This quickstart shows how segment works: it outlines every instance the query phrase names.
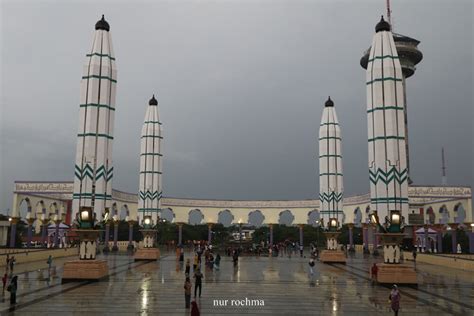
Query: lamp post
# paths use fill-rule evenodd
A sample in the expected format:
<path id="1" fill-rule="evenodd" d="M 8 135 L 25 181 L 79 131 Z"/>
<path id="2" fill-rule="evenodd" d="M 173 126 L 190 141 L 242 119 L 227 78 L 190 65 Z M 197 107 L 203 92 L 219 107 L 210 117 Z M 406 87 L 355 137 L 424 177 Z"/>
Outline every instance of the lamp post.
<path id="1" fill-rule="evenodd" d="M 471 231 L 467 231 L 467 232 L 469 239 L 469 253 L 472 254 L 474 253 L 474 223 L 466 223 L 467 227 L 471 229 Z"/>
<path id="2" fill-rule="evenodd" d="M 180 222 L 178 224 L 178 246 L 182 247 L 182 232 L 183 224 L 184 223 Z"/>
<path id="3" fill-rule="evenodd" d="M 16 244 L 16 237 L 17 225 L 20 219 L 20 217 L 10 217 L 9 219 L 11 228 L 10 233 L 10 248 L 15 248 Z"/>
<path id="4" fill-rule="evenodd" d="M 340 223 L 336 217 L 332 217 L 328 219 L 328 221 L 325 233 L 327 243 L 326 250 L 321 251 L 320 257 L 320 261 L 324 263 L 346 263 L 346 256 L 344 252 L 340 249 L 337 238 L 340 234 L 339 227 L 340 229 Z"/>
<path id="5" fill-rule="evenodd" d="M 136 222 L 131 217 L 127 216 L 126 218 L 126 222 L 127 220 L 129 226 L 129 230 L 128 243 L 127 250 L 133 250 L 134 246 L 133 245 L 133 227 Z"/>
<path id="6" fill-rule="evenodd" d="M 300 251 L 300 257 L 303 257 L 303 247 L 304 249 L 303 241 L 304 243 L 303 238 L 303 232 L 304 224 L 299 224 L 299 235 Z"/>
<path id="7" fill-rule="evenodd" d="M 316 220 L 317 237 L 316 243 L 316 247 L 318 247 L 319 241 L 319 235 L 320 225 L 320 221 L 318 220 Z"/>
<path id="8" fill-rule="evenodd" d="M 32 216 L 31 212 L 28 212 L 26 216 L 27 224 L 28 222 L 27 240 L 27 248 L 31 248 L 32 234 L 34 220 L 36 219 Z"/>
<path id="9" fill-rule="evenodd" d="M 54 245 L 54 248 L 58 248 L 59 246 L 59 239 L 60 241 L 59 234 L 59 228 L 61 221 L 61 217 L 57 214 L 56 214 L 53 219 L 54 223 L 56 224 L 55 229 L 55 237 L 53 245 Z"/>
<path id="10" fill-rule="evenodd" d="M 452 253 L 455 254 L 457 253 L 457 229 L 459 225 L 460 224 L 454 223 L 452 224 L 449 225 L 449 226 L 451 229 L 452 247 Z"/>
<path id="11" fill-rule="evenodd" d="M 118 250 L 118 243 L 117 245 L 118 239 L 118 234 L 119 222 L 119 217 L 116 213 L 113 217 L 114 233 L 114 237 L 112 250 L 113 252 L 117 252 Z"/>
<path id="12" fill-rule="evenodd" d="M 273 224 L 270 223 L 269 226 L 269 239 L 270 247 L 273 247 Z"/>
<path id="13" fill-rule="evenodd" d="M 239 247 L 241 251 L 242 248 L 242 223 L 240 219 L 239 221 Z"/>
<path id="14" fill-rule="evenodd" d="M 140 232 L 142 233 L 143 237 L 143 248 L 139 248 L 135 254 L 134 259 L 135 261 L 140 260 L 157 260 L 160 256 L 160 250 L 156 247 L 157 227 L 154 222 L 151 215 L 144 215 L 142 220 Z M 157 216 L 158 223 L 160 220 L 159 216 Z"/>
<path id="15" fill-rule="evenodd" d="M 349 223 L 348 225 L 349 235 L 349 247 L 348 251 L 351 252 L 355 252 L 354 248 L 353 233 L 353 229 L 354 225 L 353 223 Z"/>
<path id="16" fill-rule="evenodd" d="M 110 252 L 109 242 L 110 236 L 110 223 L 109 212 L 107 209 L 106 212 L 104 214 L 104 218 L 103 220 L 105 224 L 105 228 L 104 245 L 103 252 L 106 253 Z"/>

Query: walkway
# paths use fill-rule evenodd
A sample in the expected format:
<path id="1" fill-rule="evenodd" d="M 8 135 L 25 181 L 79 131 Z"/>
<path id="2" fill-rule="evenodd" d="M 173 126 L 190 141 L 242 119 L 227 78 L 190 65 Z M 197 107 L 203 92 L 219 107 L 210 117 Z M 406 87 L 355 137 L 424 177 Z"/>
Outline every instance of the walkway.
<path id="1" fill-rule="evenodd" d="M 349 259 L 347 265 L 336 264 L 328 265 L 317 262 L 315 269 L 316 273 L 312 278 L 308 276 L 308 260 L 297 257 L 289 258 L 244 257 L 240 259 L 238 268 L 234 270 L 230 258 L 223 256 L 220 271 L 204 271 L 203 295 L 198 301 L 203 315 L 248 314 L 349 315 L 390 315 L 388 302 L 389 288 L 382 286 L 372 286 L 368 279 L 368 268 L 373 261 L 360 256 Z M 55 259 L 56 269 L 49 275 L 46 263 L 40 262 L 26 266 L 19 265 L 15 268 L 22 272 L 19 277 L 18 305 L 10 314 L 47 315 L 70 315 L 82 313 L 89 315 L 122 315 L 129 314 L 152 315 L 189 315 L 184 308 L 183 284 L 184 280 L 183 266 L 177 263 L 173 254 L 168 252 L 159 262 L 135 262 L 127 255 L 110 255 L 106 257 L 109 262 L 110 281 L 96 282 L 77 282 L 61 284 L 62 265 L 67 259 Z M 434 266 L 418 264 L 421 282 L 419 288 L 401 287 L 402 309 L 399 315 L 472 315 L 474 311 L 474 275 L 458 270 L 448 270 Z M 0 304 L 1 315 L 9 313 L 8 291 Z M 227 306 L 214 306 L 214 300 L 227 300 Z M 237 301 L 255 306 L 235 307 Z M 257 302 L 265 305 L 255 307 Z"/>

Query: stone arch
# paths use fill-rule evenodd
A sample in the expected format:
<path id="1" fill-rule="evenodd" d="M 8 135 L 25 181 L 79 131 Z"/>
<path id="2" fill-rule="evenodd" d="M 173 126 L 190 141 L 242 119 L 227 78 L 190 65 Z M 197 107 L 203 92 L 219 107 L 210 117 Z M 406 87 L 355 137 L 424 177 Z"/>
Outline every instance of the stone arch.
<path id="1" fill-rule="evenodd" d="M 284 225 L 291 226 L 293 222 L 295 217 L 294 216 L 290 210 L 285 210 L 279 213 L 279 223 L 280 225 Z"/>
<path id="2" fill-rule="evenodd" d="M 225 227 L 227 227 L 231 226 L 233 221 L 234 221 L 234 216 L 231 212 L 230 210 L 226 209 L 224 210 L 223 210 L 218 213 L 218 218 L 217 222 L 221 224 Z"/>
<path id="3" fill-rule="evenodd" d="M 370 222 L 370 214 L 371 210 L 370 205 L 367 205 L 365 209 L 365 222 L 368 223 Z"/>
<path id="4" fill-rule="evenodd" d="M 31 201 L 27 198 L 25 198 L 20 201 L 18 209 L 18 215 L 19 217 L 24 219 L 29 212 L 32 217 L 35 217 L 35 214 L 32 214 L 31 211 Z"/>
<path id="5" fill-rule="evenodd" d="M 363 216 L 359 206 L 354 211 L 354 224 L 356 227 L 360 227 L 362 223 L 362 220 Z"/>
<path id="6" fill-rule="evenodd" d="M 314 226 L 319 226 L 321 222 L 321 215 L 319 211 L 320 210 L 315 209 L 308 212 L 308 224 Z"/>
<path id="7" fill-rule="evenodd" d="M 263 223 L 265 219 L 265 217 L 261 211 L 260 210 L 256 210 L 251 212 L 248 214 L 248 224 L 252 225 L 253 226 L 258 227 L 262 226 Z"/>
<path id="8" fill-rule="evenodd" d="M 204 217 L 204 216 L 201 210 L 199 209 L 193 209 L 189 211 L 188 216 L 188 223 L 191 225 L 197 225 L 202 224 Z"/>
<path id="9" fill-rule="evenodd" d="M 426 211 L 427 218 L 426 221 L 427 224 L 435 224 L 435 213 L 432 207 L 430 205 Z"/>
<path id="10" fill-rule="evenodd" d="M 58 214 L 59 210 L 58 206 L 56 202 L 52 202 L 51 204 L 50 202 L 49 208 L 49 212 L 50 216 Z"/>
<path id="11" fill-rule="evenodd" d="M 449 223 L 450 215 L 448 210 L 446 206 L 446 205 L 443 204 L 440 208 L 439 211 L 440 216 L 439 223 L 442 224 L 447 224 Z"/>
<path id="12" fill-rule="evenodd" d="M 123 204 L 120 209 L 119 218 L 121 220 L 123 220 L 129 216 L 130 214 L 129 208 L 127 204 Z"/>
<path id="13" fill-rule="evenodd" d="M 161 209 L 161 218 L 171 223 L 174 222 L 175 218 L 175 214 L 171 208 L 163 208 L 165 209 Z"/>
<path id="14" fill-rule="evenodd" d="M 454 207 L 454 222 L 458 224 L 460 224 L 464 223 L 466 217 L 466 213 L 462 203 L 458 202 Z"/>

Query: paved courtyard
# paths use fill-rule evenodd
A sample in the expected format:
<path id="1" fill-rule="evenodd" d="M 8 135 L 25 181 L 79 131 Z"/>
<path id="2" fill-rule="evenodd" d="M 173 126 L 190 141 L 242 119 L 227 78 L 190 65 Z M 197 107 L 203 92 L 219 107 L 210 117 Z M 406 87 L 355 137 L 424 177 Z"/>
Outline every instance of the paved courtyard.
<path id="1" fill-rule="evenodd" d="M 220 271 L 204 271 L 203 293 L 198 302 L 202 315 L 244 314 L 347 315 L 390 315 L 388 300 L 389 288 L 370 284 L 367 271 L 373 261 L 359 255 L 348 260 L 347 265 L 316 263 L 314 277 L 308 276 L 308 259 L 296 257 L 289 258 L 241 257 L 238 268 L 233 267 L 231 258 L 223 256 Z M 36 315 L 114 315 L 118 314 L 161 315 L 188 315 L 189 311 L 184 308 L 184 267 L 178 263 L 172 253 L 164 253 L 159 262 L 134 262 L 132 258 L 124 254 L 105 256 L 109 263 L 110 280 L 99 282 L 76 282 L 61 284 L 62 264 L 71 258 L 54 260 L 55 269 L 49 274 L 44 262 L 16 266 L 15 271 L 19 276 L 18 303 L 15 310 L 10 309 L 7 291 L 0 303 L 0 314 Z M 402 287 L 401 315 L 474 315 L 474 277 L 472 273 L 426 265 L 417 264 L 421 282 L 418 288 Z M 227 306 L 214 306 L 214 300 L 227 300 Z M 255 306 L 234 306 L 243 303 Z"/>

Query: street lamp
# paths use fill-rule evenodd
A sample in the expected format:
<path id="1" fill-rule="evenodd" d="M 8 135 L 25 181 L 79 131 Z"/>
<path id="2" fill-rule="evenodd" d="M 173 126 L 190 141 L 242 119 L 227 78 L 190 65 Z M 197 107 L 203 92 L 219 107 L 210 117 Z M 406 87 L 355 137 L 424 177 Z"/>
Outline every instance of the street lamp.
<path id="1" fill-rule="evenodd" d="M 400 211 L 396 210 L 392 210 L 390 213 L 390 226 L 388 227 L 388 231 L 392 233 L 400 233 L 401 229 L 401 216 Z"/>
<path id="2" fill-rule="evenodd" d="M 337 230 L 338 224 L 338 220 L 335 218 L 330 218 L 328 224 L 328 230 L 333 231 Z"/>
<path id="3" fill-rule="evenodd" d="M 91 207 L 84 207 L 77 213 L 76 217 L 78 224 L 79 228 L 82 229 L 90 229 L 94 227 L 94 223 L 96 218 L 96 216 L 93 212 Z"/>
<path id="4" fill-rule="evenodd" d="M 144 218 L 142 222 L 142 224 L 144 228 L 150 228 L 152 224 L 152 219 L 150 215 L 146 215 L 145 217 L 144 215 Z"/>

